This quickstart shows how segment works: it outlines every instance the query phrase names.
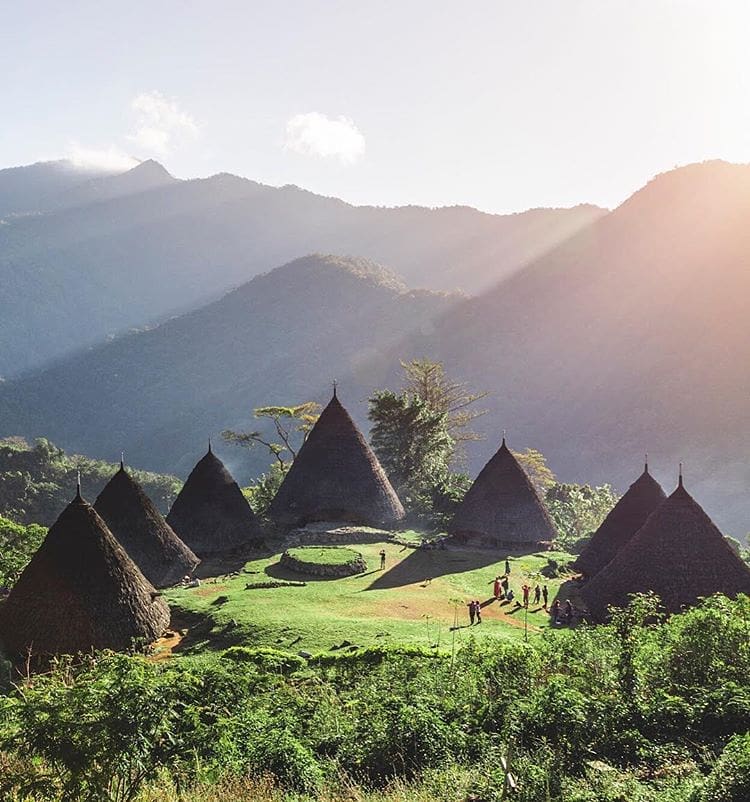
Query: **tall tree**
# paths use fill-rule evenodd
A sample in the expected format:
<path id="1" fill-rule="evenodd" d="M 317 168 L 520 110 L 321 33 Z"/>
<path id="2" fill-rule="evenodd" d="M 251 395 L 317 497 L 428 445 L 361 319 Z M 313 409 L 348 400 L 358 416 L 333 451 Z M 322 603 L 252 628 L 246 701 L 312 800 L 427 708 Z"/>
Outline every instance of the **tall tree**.
<path id="1" fill-rule="evenodd" d="M 267 448 L 279 467 L 283 468 L 296 458 L 298 452 L 318 418 L 321 409 L 319 404 L 309 401 L 293 406 L 266 406 L 253 409 L 253 418 L 270 422 L 273 430 L 270 435 L 260 430 L 245 432 L 226 430 L 222 432 L 222 437 L 225 441 L 248 448 L 259 446 Z"/>
<path id="2" fill-rule="evenodd" d="M 447 478 L 455 443 L 449 433 L 446 413 L 436 411 L 420 396 L 404 392 L 399 394 L 384 390 L 375 393 L 369 400 L 369 418 L 372 423 L 371 440 L 373 448 L 391 481 L 407 506 L 409 497 L 422 496 Z"/>
<path id="3" fill-rule="evenodd" d="M 474 393 L 468 390 L 466 383 L 454 381 L 448 378 L 443 363 L 423 358 L 400 363 L 405 373 L 404 391 L 420 397 L 432 411 L 446 414 L 447 429 L 455 443 L 479 440 L 481 436 L 469 428 L 474 420 L 486 414 L 486 410 L 479 410 L 471 408 L 489 394 L 485 392 Z"/>

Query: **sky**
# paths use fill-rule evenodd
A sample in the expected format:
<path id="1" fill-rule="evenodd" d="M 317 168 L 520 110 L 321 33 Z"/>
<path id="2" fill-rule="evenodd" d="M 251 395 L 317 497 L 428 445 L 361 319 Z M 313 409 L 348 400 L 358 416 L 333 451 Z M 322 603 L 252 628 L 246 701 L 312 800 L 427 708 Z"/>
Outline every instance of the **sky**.
<path id="1" fill-rule="evenodd" d="M 436 206 L 462 204 L 502 213 L 543 206 L 571 206 L 585 201 L 612 208 L 654 175 L 682 164 L 714 158 L 750 162 L 750 4 L 744 0 L 488 0 L 379 0 L 255 2 L 251 0 L 91 1 L 4 3 L 0 31 L 0 167 L 66 157 L 79 163 L 123 167 L 153 157 L 182 179 L 227 171 L 273 185 L 293 184 L 358 204 Z"/>

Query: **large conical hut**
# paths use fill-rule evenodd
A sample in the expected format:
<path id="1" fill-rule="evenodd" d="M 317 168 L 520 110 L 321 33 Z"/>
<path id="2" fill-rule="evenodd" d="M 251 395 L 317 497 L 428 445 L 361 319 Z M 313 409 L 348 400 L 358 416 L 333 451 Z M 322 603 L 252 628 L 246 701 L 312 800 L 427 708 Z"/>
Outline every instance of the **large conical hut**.
<path id="1" fill-rule="evenodd" d="M 97 649 L 126 650 L 136 641 L 152 642 L 161 636 L 169 625 L 170 615 L 168 606 L 116 540 L 94 508 L 82 499 L 79 492 L 50 529 L 44 541 L 23 572 L 0 610 L 0 637 L 9 653 L 38 655 L 69 654 Z"/>
<path id="2" fill-rule="evenodd" d="M 213 452 L 209 443 L 208 452 L 194 467 L 166 518 L 167 522 L 186 545 L 200 558 L 225 556 L 261 543 L 260 527 L 252 510 L 237 484 L 222 462 Z"/>
<path id="3" fill-rule="evenodd" d="M 574 568 L 587 577 L 592 577 L 612 560 L 619 551 L 635 534 L 645 522 L 648 517 L 667 497 L 660 485 L 650 474 L 647 461 L 643 472 L 613 508 L 596 531 L 575 562 Z"/>
<path id="4" fill-rule="evenodd" d="M 110 530 L 149 581 L 157 588 L 169 587 L 179 582 L 184 576 L 192 573 L 200 561 L 187 545 L 183 543 L 167 523 L 137 482 L 130 476 L 121 461 L 120 468 L 104 488 L 93 506 L 107 524 Z"/>
<path id="5" fill-rule="evenodd" d="M 404 509 L 377 458 L 348 413 L 339 401 L 334 389 L 333 397 L 323 411 L 299 452 L 270 506 L 270 514 L 280 526 L 298 526 L 317 521 L 344 521 L 362 525 L 380 526 L 389 525 L 404 517 Z"/>
<path id="6" fill-rule="evenodd" d="M 525 472 L 507 446 L 503 437 L 501 447 L 481 471 L 459 506 L 448 530 L 456 541 L 491 547 L 515 547 L 533 545 L 551 541 L 556 537 L 554 526 L 533 485 Z"/>
<path id="7" fill-rule="evenodd" d="M 685 489 L 681 477 L 678 487 L 647 519 L 642 527 L 608 564 L 583 587 L 581 595 L 590 613 L 597 620 L 606 620 L 609 606 L 622 607 L 627 605 L 630 594 L 652 592 L 657 593 L 667 611 L 678 612 L 685 606 L 694 604 L 699 598 L 721 593 L 732 596 L 742 593 L 750 594 L 750 568 L 738 556 L 706 513 Z"/>

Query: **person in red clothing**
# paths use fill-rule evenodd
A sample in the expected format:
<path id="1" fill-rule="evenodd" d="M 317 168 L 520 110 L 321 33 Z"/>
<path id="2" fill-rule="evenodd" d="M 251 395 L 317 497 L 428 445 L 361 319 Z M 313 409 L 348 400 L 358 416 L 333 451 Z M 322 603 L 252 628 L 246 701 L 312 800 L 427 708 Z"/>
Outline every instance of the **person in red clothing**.
<path id="1" fill-rule="evenodd" d="M 494 595 L 495 599 L 500 598 L 502 590 L 501 582 L 499 576 L 497 576 L 494 581 Z"/>
<path id="2" fill-rule="evenodd" d="M 523 600 L 523 606 L 528 609 L 529 601 L 530 586 L 525 584 L 522 586 Z"/>

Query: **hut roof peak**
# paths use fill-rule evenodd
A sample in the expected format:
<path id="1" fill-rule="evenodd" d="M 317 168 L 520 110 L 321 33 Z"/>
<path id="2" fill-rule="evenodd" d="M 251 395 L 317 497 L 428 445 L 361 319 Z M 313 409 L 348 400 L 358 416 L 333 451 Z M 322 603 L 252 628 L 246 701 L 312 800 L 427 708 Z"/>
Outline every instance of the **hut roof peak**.
<path id="1" fill-rule="evenodd" d="M 184 575 L 192 573 L 199 561 L 195 554 L 181 541 L 135 479 L 121 468 L 113 476 L 99 495 L 94 506 L 113 534 L 149 581 L 156 587 L 165 587 L 176 584 Z"/>
<path id="2" fill-rule="evenodd" d="M 651 513 L 665 500 L 666 496 L 660 485 L 645 469 L 615 505 L 598 528 L 575 562 L 575 568 L 587 576 L 592 577 L 606 566 L 625 545 L 632 539 Z"/>
<path id="3" fill-rule="evenodd" d="M 735 553 L 707 514 L 683 486 L 679 487 L 650 514 L 643 525 L 606 566 L 583 587 L 582 594 L 587 605 L 596 619 L 606 618 L 608 606 L 625 606 L 630 594 L 654 591 L 670 612 L 678 612 L 683 606 L 693 604 L 700 598 L 717 593 L 733 596 L 740 592 L 750 594 L 750 569 Z"/>
<path id="4" fill-rule="evenodd" d="M 3 606 L 0 616 L 0 627 L 5 645 L 12 653 L 24 653 L 31 649 L 37 654 L 73 653 L 108 648 L 118 650 L 129 648 L 135 638 L 153 641 L 161 635 L 169 624 L 169 609 L 91 505 L 77 496 L 63 511 L 50 529 L 43 543 L 24 570 Z"/>
<path id="5" fill-rule="evenodd" d="M 270 507 L 271 516 L 281 525 L 298 525 L 317 520 L 335 520 L 374 525 L 381 525 L 403 518 L 404 510 L 380 463 L 335 392 L 323 410 L 300 450 Z"/>
<path id="6" fill-rule="evenodd" d="M 219 457 L 209 450 L 195 465 L 173 505 L 166 520 L 178 537 L 200 557 L 229 553 L 259 540 L 260 532 L 258 523 L 252 510 L 237 484 Z"/>

